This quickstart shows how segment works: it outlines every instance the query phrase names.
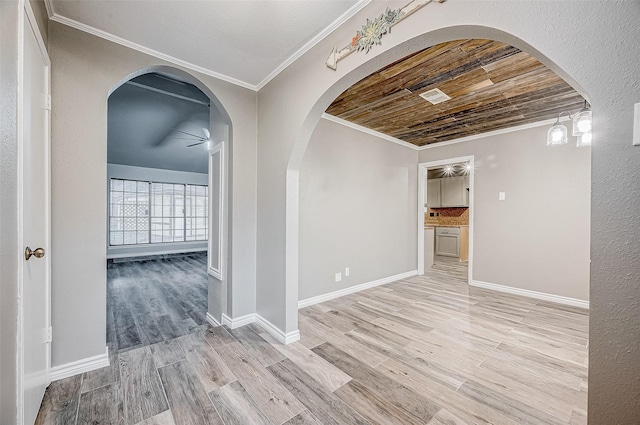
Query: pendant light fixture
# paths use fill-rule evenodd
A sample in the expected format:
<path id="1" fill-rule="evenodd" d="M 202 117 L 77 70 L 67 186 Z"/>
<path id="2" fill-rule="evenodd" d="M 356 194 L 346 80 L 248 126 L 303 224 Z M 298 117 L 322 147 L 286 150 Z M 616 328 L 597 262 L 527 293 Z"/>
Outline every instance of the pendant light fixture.
<path id="1" fill-rule="evenodd" d="M 568 132 L 567 127 L 560 122 L 562 115 L 566 113 L 573 122 L 572 135 L 577 137 L 577 147 L 588 147 L 592 145 L 592 112 L 590 106 L 585 99 L 584 107 L 579 111 L 574 114 L 565 111 L 560 113 L 556 121 L 548 131 L 547 136 L 547 146 L 554 145 L 560 145 L 568 143 Z"/>
<path id="2" fill-rule="evenodd" d="M 577 147 L 590 147 L 592 144 L 592 134 L 590 131 L 581 134 L 577 136 Z"/>
<path id="3" fill-rule="evenodd" d="M 585 133 L 590 133 L 592 128 L 592 112 L 589 106 L 587 101 L 585 99 L 584 107 L 574 115 L 573 120 L 573 135 L 578 136 Z"/>
<path id="4" fill-rule="evenodd" d="M 558 115 L 558 117 L 552 127 L 548 130 L 547 139 L 547 146 L 554 145 L 559 145 L 566 144 L 568 141 L 567 137 L 568 131 L 565 125 L 560 122 L 560 119 L 563 114 L 571 114 L 568 112 L 563 112 Z"/>

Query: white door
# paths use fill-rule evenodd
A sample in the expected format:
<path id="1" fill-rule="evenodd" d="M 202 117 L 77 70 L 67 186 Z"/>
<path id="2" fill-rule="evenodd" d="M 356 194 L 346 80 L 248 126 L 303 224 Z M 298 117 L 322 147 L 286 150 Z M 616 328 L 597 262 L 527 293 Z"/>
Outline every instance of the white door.
<path id="1" fill-rule="evenodd" d="M 39 42 L 37 29 L 30 13 L 25 8 L 24 23 L 24 40 L 22 78 L 22 127 L 21 160 L 22 170 L 21 234 L 25 252 L 22 267 L 21 292 L 21 319 L 22 324 L 21 341 L 22 370 L 21 379 L 23 424 L 30 425 L 34 423 L 46 388 L 49 383 L 48 374 L 50 354 L 49 346 L 50 296 L 49 292 L 50 264 L 49 198 L 50 194 L 49 181 L 49 61 L 45 50 Z M 27 247 L 34 252 L 27 260 Z"/>

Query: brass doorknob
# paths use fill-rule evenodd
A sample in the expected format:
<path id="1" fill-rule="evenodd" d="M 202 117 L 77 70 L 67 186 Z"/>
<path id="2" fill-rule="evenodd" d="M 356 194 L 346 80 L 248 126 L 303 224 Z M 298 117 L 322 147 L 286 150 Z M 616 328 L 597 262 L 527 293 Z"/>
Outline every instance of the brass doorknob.
<path id="1" fill-rule="evenodd" d="M 32 250 L 28 245 L 25 249 L 25 260 L 28 260 L 33 256 L 37 257 L 35 258 L 40 258 L 44 257 L 46 251 L 42 248 L 38 248 L 34 250 Z"/>

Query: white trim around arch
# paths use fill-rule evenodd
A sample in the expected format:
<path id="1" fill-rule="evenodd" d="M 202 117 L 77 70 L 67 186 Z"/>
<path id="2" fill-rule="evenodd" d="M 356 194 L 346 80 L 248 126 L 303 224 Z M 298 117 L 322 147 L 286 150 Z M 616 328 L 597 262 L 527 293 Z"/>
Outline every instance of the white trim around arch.
<path id="1" fill-rule="evenodd" d="M 222 281 L 223 279 L 225 267 L 224 262 L 224 218 L 225 198 L 226 192 L 225 188 L 226 182 L 225 175 L 225 143 L 222 142 L 213 148 L 209 155 L 209 224 L 208 247 L 208 273 L 215 278 Z M 217 220 L 211 214 L 216 206 Z M 218 171 L 215 176 L 212 171 L 217 167 Z M 212 235 L 217 235 L 217 240 L 213 239 Z"/>

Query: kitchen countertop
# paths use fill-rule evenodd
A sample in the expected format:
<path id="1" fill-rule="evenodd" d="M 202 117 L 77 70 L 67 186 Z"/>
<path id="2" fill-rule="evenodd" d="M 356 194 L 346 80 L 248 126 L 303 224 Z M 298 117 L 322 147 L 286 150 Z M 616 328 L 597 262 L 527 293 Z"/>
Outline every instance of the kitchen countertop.
<path id="1" fill-rule="evenodd" d="M 469 225 L 427 225 L 429 226 L 425 226 L 425 228 L 430 227 L 459 227 L 469 227 Z"/>

